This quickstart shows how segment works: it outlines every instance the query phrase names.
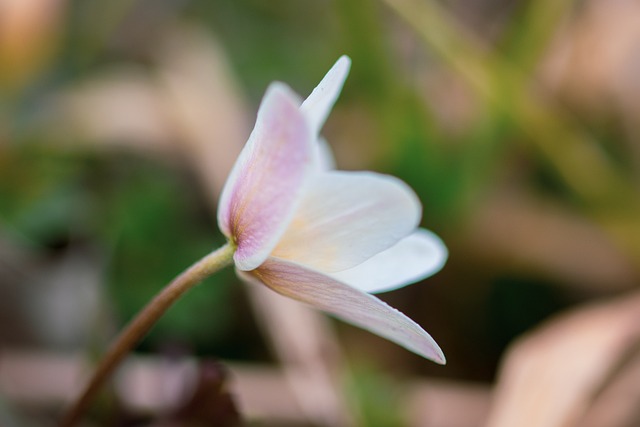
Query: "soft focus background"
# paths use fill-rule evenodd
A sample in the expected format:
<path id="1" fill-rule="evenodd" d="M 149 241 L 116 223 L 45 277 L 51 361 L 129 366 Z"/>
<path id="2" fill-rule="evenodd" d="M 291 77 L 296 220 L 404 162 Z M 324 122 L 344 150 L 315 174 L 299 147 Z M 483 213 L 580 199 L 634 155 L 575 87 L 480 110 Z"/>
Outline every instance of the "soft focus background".
<path id="1" fill-rule="evenodd" d="M 187 266 L 224 241 L 215 224 L 216 199 L 228 171 L 249 134 L 261 96 L 271 80 L 282 80 L 306 97 L 341 53 L 349 55 L 354 63 L 342 95 L 324 129 L 341 169 L 370 169 L 400 176 L 416 190 L 424 205 L 423 225 L 441 235 L 451 251 L 443 272 L 418 284 L 380 296 L 428 329 L 444 349 L 449 364 L 439 367 L 375 336 L 310 312 L 275 295 L 241 285 L 231 268 L 206 281 L 178 303 L 144 340 L 89 412 L 86 425 L 125 426 L 247 426 L 628 427 L 640 425 L 640 192 L 640 4 L 635 0 L 318 0 L 301 2 L 294 0 L 0 0 L 0 426 L 49 426 L 71 399 L 113 335 L 163 286 Z"/>

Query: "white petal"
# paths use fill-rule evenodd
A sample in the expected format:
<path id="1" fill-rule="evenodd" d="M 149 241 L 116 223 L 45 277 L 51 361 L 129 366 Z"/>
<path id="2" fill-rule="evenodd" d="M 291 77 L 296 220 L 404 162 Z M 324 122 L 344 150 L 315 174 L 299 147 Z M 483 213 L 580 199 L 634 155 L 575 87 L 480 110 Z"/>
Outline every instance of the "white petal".
<path id="1" fill-rule="evenodd" d="M 439 271 L 444 265 L 448 256 L 448 251 L 441 239 L 433 233 L 424 229 L 419 229 L 390 248 L 372 257 L 356 267 L 346 270 L 330 274 L 333 278 L 363 291 L 371 293 L 384 292 L 396 289 L 429 277 Z"/>
<path id="2" fill-rule="evenodd" d="M 432 337 L 416 323 L 402 313 L 375 297 L 339 282 L 323 274 L 286 261 L 269 258 L 257 269 L 249 273 L 280 294 L 311 305 L 354 325 L 362 328 L 396 343 L 417 354 L 441 364 L 446 363 L 442 351 Z"/>
<path id="3" fill-rule="evenodd" d="M 338 60 L 308 97 L 302 104 L 301 109 L 311 124 L 312 129 L 315 134 L 319 133 L 331 110 L 340 93 L 349 71 L 351 63 L 349 57 L 343 55 Z"/>
<path id="4" fill-rule="evenodd" d="M 299 99 L 288 87 L 280 83 L 273 83 L 268 89 L 261 104 L 254 130 L 234 166 L 221 195 L 218 212 L 218 222 L 223 233 L 238 245 L 234 258 L 238 269 L 247 270 L 255 268 L 264 261 L 285 231 L 301 199 L 303 188 L 314 168 L 315 142 L 306 119 L 299 110 Z"/>
<path id="5" fill-rule="evenodd" d="M 319 171 L 325 171 L 332 170 L 336 169 L 336 164 L 332 149 L 328 143 L 324 138 L 318 138 L 316 146 L 315 162 Z"/>
<path id="6" fill-rule="evenodd" d="M 272 253 L 272 256 L 293 261 L 324 272 L 334 272 L 348 269 L 357 265 L 376 254 L 392 246 L 415 230 L 421 215 L 421 206 L 414 192 L 402 181 L 394 177 L 368 172 L 347 172 L 331 171 L 316 175 L 310 183 L 302 201 L 289 227 Z"/>

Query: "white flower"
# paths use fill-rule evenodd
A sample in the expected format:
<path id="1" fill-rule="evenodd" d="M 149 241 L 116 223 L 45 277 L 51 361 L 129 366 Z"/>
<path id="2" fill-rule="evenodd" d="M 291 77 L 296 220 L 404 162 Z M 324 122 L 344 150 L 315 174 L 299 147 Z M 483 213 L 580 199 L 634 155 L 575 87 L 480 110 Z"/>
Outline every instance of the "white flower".
<path id="1" fill-rule="evenodd" d="M 439 238 L 429 231 L 417 228 L 421 215 L 421 205 L 415 193 L 403 182 L 393 177 L 371 172 L 346 172 L 331 170 L 332 160 L 328 147 L 319 136 L 319 132 L 340 92 L 350 67 L 350 59 L 343 55 L 304 102 L 286 85 L 276 82 L 269 86 L 260 106 L 255 127 L 224 187 L 219 204 L 218 223 L 224 234 L 236 247 L 234 262 L 239 273 L 246 279 L 260 282 L 281 294 L 306 303 L 390 340 L 424 357 L 445 364 L 444 355 L 434 340 L 415 322 L 369 293 L 391 290 L 426 277 L 438 271 L 446 260 L 447 250 Z"/>

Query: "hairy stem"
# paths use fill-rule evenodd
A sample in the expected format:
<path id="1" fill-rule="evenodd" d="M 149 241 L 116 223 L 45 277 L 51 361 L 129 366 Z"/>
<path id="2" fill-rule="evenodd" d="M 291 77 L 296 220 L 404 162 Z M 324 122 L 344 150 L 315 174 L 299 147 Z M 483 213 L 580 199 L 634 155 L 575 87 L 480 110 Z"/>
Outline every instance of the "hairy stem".
<path id="1" fill-rule="evenodd" d="M 82 393 L 68 410 L 60 422 L 59 427 L 71 427 L 76 424 L 106 380 L 122 360 L 143 337 L 167 310 L 187 291 L 215 272 L 232 263 L 234 248 L 231 244 L 227 244 L 199 260 L 177 277 L 157 294 L 138 314 L 115 339 Z"/>

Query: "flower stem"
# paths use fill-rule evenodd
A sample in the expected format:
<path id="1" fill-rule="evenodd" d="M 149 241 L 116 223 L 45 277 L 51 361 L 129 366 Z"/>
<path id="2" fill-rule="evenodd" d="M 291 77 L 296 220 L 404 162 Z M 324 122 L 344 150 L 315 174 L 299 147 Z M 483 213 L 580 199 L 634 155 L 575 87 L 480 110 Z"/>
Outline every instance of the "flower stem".
<path id="1" fill-rule="evenodd" d="M 178 276 L 155 296 L 124 329 L 111 345 L 108 351 L 101 361 L 83 392 L 68 410 L 60 422 L 59 427 L 72 427 L 77 423 L 103 384 L 122 360 L 143 337 L 167 310 L 187 291 L 215 272 L 232 263 L 235 248 L 230 244 L 226 244 L 198 261 Z"/>

